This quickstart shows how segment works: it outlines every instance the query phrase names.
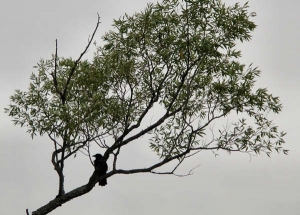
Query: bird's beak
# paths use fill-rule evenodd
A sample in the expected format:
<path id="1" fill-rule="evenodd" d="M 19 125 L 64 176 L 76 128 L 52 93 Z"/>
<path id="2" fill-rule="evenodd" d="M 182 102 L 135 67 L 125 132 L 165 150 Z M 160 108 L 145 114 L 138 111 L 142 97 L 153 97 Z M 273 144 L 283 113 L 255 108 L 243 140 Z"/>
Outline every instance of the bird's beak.
<path id="1" fill-rule="evenodd" d="M 91 156 L 94 157 L 96 157 L 96 155 Z"/>

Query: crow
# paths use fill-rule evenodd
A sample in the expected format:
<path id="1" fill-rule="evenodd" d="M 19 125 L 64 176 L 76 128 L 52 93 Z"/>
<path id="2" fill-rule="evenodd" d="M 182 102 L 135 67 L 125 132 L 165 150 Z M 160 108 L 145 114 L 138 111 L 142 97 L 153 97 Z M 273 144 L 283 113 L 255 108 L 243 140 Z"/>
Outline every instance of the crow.
<path id="1" fill-rule="evenodd" d="M 99 174 L 98 176 L 100 177 L 106 174 L 106 173 L 108 169 L 108 167 L 106 161 L 102 155 L 100 154 L 96 154 L 92 156 L 96 158 L 94 161 L 94 165 L 95 169 L 98 173 Z M 99 180 L 99 186 L 105 186 L 107 184 L 107 180 L 106 178 Z"/>

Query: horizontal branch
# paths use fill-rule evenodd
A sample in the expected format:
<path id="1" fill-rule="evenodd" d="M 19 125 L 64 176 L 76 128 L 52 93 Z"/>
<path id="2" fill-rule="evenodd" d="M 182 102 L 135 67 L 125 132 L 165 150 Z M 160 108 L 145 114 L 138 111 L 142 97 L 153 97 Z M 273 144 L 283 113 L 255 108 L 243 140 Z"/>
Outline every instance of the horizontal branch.
<path id="1" fill-rule="evenodd" d="M 218 150 L 220 149 L 228 151 L 233 151 L 231 152 L 237 151 L 241 151 L 241 149 L 231 149 L 224 147 L 217 146 L 215 147 L 202 147 L 190 148 L 191 151 L 196 150 Z"/>
<path id="2" fill-rule="evenodd" d="M 191 151 L 188 149 L 183 152 L 175 156 L 167 158 L 158 163 L 151 166 L 147 168 L 136 169 L 130 170 L 124 170 L 120 169 L 118 170 L 112 171 L 112 173 L 117 174 L 126 174 L 143 173 L 150 172 L 155 169 L 162 166 L 167 163 L 173 160 L 180 158 L 185 155 L 189 153 Z"/>

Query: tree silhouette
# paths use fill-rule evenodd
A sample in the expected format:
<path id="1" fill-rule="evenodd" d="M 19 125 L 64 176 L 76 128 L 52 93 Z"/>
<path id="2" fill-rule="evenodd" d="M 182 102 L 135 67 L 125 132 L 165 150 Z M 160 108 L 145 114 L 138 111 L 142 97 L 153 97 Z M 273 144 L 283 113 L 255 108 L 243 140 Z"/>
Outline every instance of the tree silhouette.
<path id="1" fill-rule="evenodd" d="M 65 203 L 92 190 L 98 181 L 119 174 L 129 174 L 145 172 L 157 174 L 175 174 L 176 170 L 185 159 L 205 150 L 249 153 L 265 153 L 269 156 L 272 151 L 288 153 L 282 148 L 284 132 L 280 131 L 266 115 L 270 112 L 279 113 L 282 107 L 278 98 L 269 93 L 267 89 L 255 87 L 255 81 L 261 72 L 255 67 L 247 66 L 237 61 L 242 53 L 236 49 L 236 43 L 251 40 L 251 32 L 257 27 L 250 19 L 256 14 L 248 12 L 248 4 L 228 6 L 217 0 L 163 0 L 162 3 L 148 4 L 145 10 L 130 16 L 126 14 L 113 22 L 114 31 L 109 31 L 102 37 L 103 45 L 99 45 L 92 61 L 82 60 L 91 44 L 100 23 L 99 14 L 95 29 L 85 49 L 76 60 L 58 56 L 57 41 L 55 54 L 48 60 L 40 60 L 35 68 L 39 71 L 31 75 L 28 92 L 17 90 L 11 97 L 11 104 L 5 110 L 13 119 L 15 125 L 26 126 L 32 138 L 36 135 L 46 135 L 52 140 L 54 147 L 51 160 L 59 178 L 58 195 L 50 202 L 33 212 L 33 215 L 46 214 Z M 101 177 L 95 170 L 87 183 L 66 193 L 64 189 L 64 173 L 65 161 L 79 152 L 84 152 L 90 160 L 90 147 L 100 147 L 104 153 L 103 160 L 113 159 L 111 171 Z M 159 160 L 150 166 L 127 170 L 117 168 L 118 158 L 123 148 L 142 137 L 145 137 L 142 144 L 148 144 L 151 150 L 159 156 Z M 233 115 L 236 120 L 223 126 L 213 126 L 217 121 L 220 125 L 228 115 Z M 171 162 L 175 165 L 168 172 L 160 172 L 159 167 Z"/>

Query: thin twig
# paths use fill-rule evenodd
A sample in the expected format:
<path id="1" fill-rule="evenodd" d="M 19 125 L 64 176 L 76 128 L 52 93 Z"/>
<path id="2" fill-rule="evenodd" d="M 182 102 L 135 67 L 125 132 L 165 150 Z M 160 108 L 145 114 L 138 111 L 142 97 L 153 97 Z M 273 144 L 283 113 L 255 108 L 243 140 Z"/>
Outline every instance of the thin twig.
<path id="1" fill-rule="evenodd" d="M 72 68 L 71 69 L 71 70 L 66 83 L 62 94 L 64 98 L 66 97 L 68 86 L 70 83 L 72 77 L 76 69 L 78 64 L 82 58 L 86 53 L 88 49 L 90 46 L 91 42 L 92 42 L 95 35 L 97 31 L 98 27 L 101 22 L 100 21 L 100 17 L 98 13 L 97 12 L 98 17 L 96 26 L 90 40 L 89 41 L 86 47 L 82 53 L 81 53 L 79 57 L 75 62 Z"/>

